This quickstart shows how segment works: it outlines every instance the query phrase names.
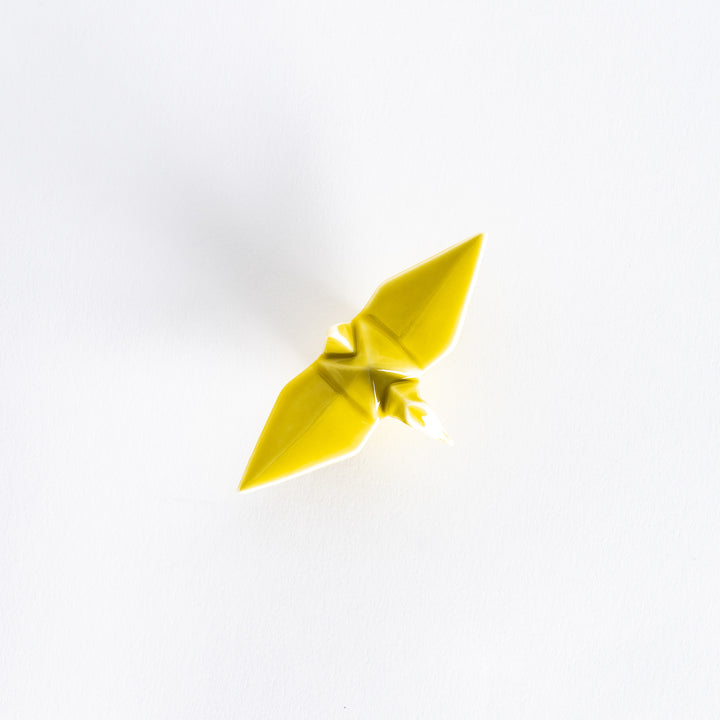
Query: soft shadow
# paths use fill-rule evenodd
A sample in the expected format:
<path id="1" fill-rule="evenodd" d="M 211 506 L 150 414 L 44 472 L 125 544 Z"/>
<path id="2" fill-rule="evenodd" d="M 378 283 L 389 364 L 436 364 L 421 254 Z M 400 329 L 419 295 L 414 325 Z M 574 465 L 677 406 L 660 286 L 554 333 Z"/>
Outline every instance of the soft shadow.
<path id="1" fill-rule="evenodd" d="M 168 212 L 164 219 L 165 231 L 172 232 L 172 253 L 182 255 L 187 283 L 200 297 L 196 312 L 203 312 L 203 295 L 213 297 L 215 302 L 229 303 L 228 312 L 237 313 L 237 323 L 249 329 L 263 323 L 283 337 L 286 346 L 311 359 L 321 350 L 327 328 L 334 323 L 349 320 L 356 312 L 341 294 L 342 281 L 328 282 L 334 276 L 343 246 L 323 222 L 316 190 L 297 169 L 297 156 L 292 156 L 285 167 L 282 163 L 255 183 L 251 174 L 236 173 L 233 178 L 236 187 L 223 186 L 217 181 L 203 176 L 202 170 L 196 174 L 174 173 L 164 193 Z"/>

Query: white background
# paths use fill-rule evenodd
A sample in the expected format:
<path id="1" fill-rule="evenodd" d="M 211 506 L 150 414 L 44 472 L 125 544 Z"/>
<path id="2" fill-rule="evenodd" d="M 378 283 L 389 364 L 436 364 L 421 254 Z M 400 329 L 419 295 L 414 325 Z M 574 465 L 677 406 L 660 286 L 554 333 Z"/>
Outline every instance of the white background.
<path id="1" fill-rule="evenodd" d="M 11 0 L 0 12 L 0 425 L 0 718 L 718 718 L 720 710 L 720 13 L 717 2 L 527 2 L 428 3 L 46 2 Z M 450 449 L 390 420 L 383 421 L 362 454 L 311 475 L 244 495 L 234 488 L 281 386 L 319 354 L 329 325 L 350 319 L 385 278 L 479 231 L 486 234 L 485 255 L 458 348 L 424 379 L 424 393 L 457 443 Z"/>

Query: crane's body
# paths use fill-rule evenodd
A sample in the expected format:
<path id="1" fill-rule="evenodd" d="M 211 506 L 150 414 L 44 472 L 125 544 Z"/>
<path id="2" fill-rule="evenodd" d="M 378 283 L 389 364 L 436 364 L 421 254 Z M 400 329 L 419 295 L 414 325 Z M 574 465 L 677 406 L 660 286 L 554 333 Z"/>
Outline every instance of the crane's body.
<path id="1" fill-rule="evenodd" d="M 333 326 L 328 333 L 324 353 L 281 391 L 248 464 L 239 488 L 243 490 L 295 476 L 346 457 L 360 451 L 380 417 L 391 416 L 446 442 L 450 441 L 434 413 L 419 396 L 418 384 L 425 371 L 452 349 L 461 326 L 480 255 L 482 236 L 476 236 L 433 257 L 383 283 L 360 313 L 350 322 Z"/>

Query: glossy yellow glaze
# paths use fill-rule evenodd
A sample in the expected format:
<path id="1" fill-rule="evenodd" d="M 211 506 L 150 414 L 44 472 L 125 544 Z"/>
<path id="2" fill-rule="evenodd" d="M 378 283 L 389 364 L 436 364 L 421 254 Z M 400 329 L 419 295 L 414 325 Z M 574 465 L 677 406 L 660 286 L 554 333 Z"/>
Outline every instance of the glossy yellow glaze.
<path id="1" fill-rule="evenodd" d="M 429 259 L 383 283 L 362 311 L 349 323 L 338 324 L 329 330 L 323 355 L 283 388 L 268 419 L 244 473 L 239 489 L 244 490 L 298 475 L 344 458 L 360 450 L 380 417 L 391 416 L 446 442 L 450 442 L 438 419 L 418 394 L 418 383 L 425 371 L 451 349 L 460 329 L 481 251 L 482 236 L 476 236 Z"/>

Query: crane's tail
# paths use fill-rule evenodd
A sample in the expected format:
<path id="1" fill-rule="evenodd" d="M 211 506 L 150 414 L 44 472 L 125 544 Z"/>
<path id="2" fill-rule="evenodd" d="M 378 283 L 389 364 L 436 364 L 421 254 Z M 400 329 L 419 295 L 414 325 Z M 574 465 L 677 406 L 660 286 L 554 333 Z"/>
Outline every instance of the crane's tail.
<path id="1" fill-rule="evenodd" d="M 396 381 L 389 385 L 385 394 L 381 407 L 383 414 L 397 418 L 409 426 L 418 429 L 434 438 L 442 441 L 449 445 L 453 443 L 435 413 L 425 401 L 418 394 L 418 380 L 414 379 Z"/>

